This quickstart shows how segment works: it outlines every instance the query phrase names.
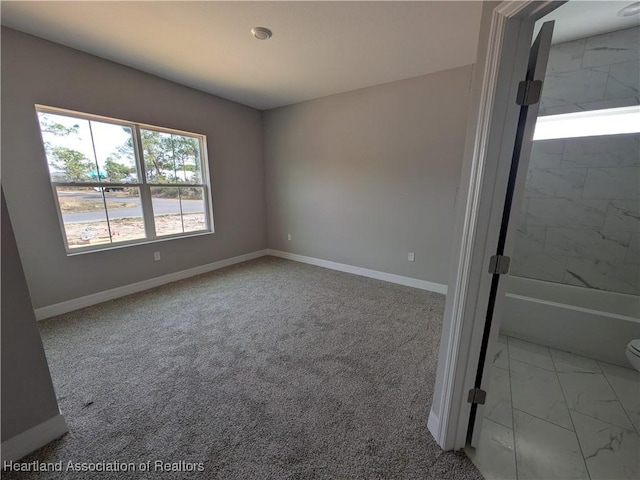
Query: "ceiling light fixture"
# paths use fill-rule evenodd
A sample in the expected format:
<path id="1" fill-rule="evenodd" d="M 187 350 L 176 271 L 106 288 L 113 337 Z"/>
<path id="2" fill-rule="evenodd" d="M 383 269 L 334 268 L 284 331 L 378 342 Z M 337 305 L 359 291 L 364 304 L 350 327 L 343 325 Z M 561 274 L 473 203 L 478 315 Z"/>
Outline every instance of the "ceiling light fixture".
<path id="1" fill-rule="evenodd" d="M 619 11 L 617 15 L 622 17 L 626 17 L 635 15 L 640 13 L 640 2 L 635 2 L 623 8 Z"/>
<path id="2" fill-rule="evenodd" d="M 255 27 L 251 29 L 251 32 L 254 37 L 255 38 L 259 40 L 267 40 L 271 38 L 272 36 L 272 32 L 268 28 L 262 27 Z"/>

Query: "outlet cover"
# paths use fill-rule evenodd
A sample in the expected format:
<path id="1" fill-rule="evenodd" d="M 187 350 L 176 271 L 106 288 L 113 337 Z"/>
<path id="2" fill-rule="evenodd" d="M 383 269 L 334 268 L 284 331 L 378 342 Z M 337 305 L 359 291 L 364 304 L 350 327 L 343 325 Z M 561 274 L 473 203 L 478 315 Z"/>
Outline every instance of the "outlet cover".
<path id="1" fill-rule="evenodd" d="M 160 261 L 161 259 L 161 255 L 159 251 L 155 252 L 154 253 L 154 261 Z"/>
<path id="2" fill-rule="evenodd" d="M 408 255 L 408 261 L 413 262 L 415 261 L 415 256 L 414 252 L 409 252 Z"/>
<path id="3" fill-rule="evenodd" d="M 287 237 L 288 241 L 291 241 L 292 239 L 292 235 L 290 234 L 289 233 Z"/>

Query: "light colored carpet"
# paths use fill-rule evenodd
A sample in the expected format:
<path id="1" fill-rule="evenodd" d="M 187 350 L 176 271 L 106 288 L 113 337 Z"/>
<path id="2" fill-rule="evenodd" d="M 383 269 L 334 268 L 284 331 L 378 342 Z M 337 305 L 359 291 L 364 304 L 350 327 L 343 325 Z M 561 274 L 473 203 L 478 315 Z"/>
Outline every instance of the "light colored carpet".
<path id="1" fill-rule="evenodd" d="M 57 473 L 5 473 L 4 478 L 166 478 L 277 479 L 474 479 L 483 478 L 463 453 L 443 453 L 428 432 L 426 425 L 433 392 L 444 302 L 441 295 L 271 257 L 266 257 L 53 318 L 39 324 L 61 409 L 72 432 L 23 460 L 49 462 L 152 461 L 204 463 L 204 473 L 121 473 L 117 474 Z"/>

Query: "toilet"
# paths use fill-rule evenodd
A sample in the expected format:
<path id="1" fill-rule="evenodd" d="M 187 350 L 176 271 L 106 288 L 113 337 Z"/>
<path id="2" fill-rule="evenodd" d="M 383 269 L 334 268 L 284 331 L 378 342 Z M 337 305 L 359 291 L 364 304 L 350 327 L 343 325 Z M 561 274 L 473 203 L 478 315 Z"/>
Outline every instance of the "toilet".
<path id="1" fill-rule="evenodd" d="M 626 353 L 627 358 L 634 368 L 638 371 L 640 371 L 640 339 L 636 339 L 629 342 L 627 346 Z"/>

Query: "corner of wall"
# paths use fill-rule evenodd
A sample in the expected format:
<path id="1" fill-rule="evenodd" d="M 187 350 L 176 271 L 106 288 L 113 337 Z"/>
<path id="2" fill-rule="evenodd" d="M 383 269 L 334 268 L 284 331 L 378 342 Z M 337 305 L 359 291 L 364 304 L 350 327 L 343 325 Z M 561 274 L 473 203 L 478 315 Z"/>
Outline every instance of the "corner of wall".
<path id="1" fill-rule="evenodd" d="M 1 458 L 2 462 L 13 462 L 46 445 L 52 441 L 68 433 L 69 429 L 62 415 L 59 414 L 1 443 Z"/>
<path id="2" fill-rule="evenodd" d="M 42 446 L 68 430 L 60 413 L 43 346 L 36 324 L 36 320 L 18 251 L 3 191 L 1 197 L 2 247 L 1 251 L 2 281 L 2 292 L 1 379 L 2 407 L 1 416 L 2 458 L 16 459 Z"/>

